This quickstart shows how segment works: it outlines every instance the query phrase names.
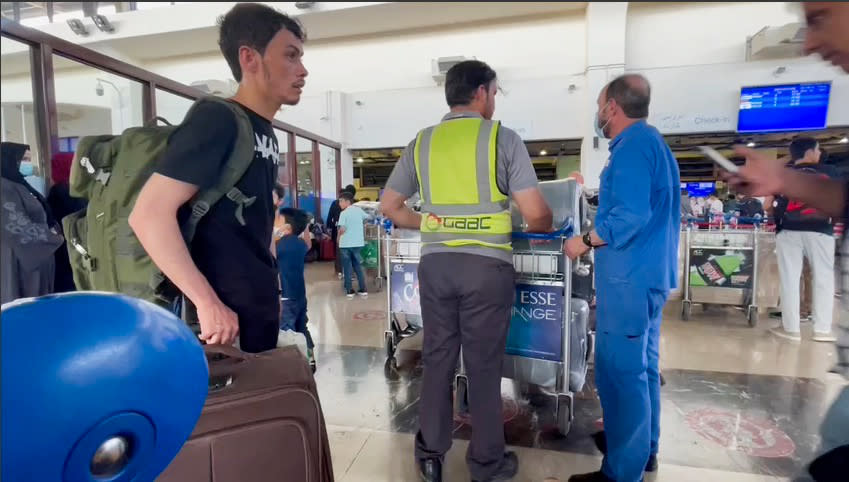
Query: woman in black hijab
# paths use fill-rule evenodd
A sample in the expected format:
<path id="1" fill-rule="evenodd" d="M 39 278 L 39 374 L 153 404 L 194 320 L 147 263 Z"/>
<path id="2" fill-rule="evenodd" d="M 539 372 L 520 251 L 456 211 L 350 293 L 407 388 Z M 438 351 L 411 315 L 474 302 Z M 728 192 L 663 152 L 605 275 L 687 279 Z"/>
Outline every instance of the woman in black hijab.
<path id="1" fill-rule="evenodd" d="M 0 302 L 4 303 L 18 299 L 49 294 L 53 291 L 54 277 L 54 252 L 61 246 L 63 241 L 45 198 L 41 194 L 28 184 L 20 171 L 21 161 L 29 159 L 29 145 L 4 142 L 0 146 L 0 173 L 2 177 L 0 181 L 2 205 L 0 209 L 0 283 Z"/>

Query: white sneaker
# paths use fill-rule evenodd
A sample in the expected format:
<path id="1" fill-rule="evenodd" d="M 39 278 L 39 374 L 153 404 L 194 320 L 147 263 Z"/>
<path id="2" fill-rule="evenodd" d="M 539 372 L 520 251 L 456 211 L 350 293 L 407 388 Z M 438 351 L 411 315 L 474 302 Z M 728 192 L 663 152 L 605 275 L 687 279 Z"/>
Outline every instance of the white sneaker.
<path id="1" fill-rule="evenodd" d="M 341 273 L 337 273 L 337 275 L 338 279 L 342 279 L 343 278 L 343 274 Z"/>
<path id="2" fill-rule="evenodd" d="M 813 341 L 820 342 L 836 342 L 836 338 L 831 332 L 823 333 L 817 333 L 815 332 L 812 338 Z"/>
<path id="3" fill-rule="evenodd" d="M 356 293 L 352 290 L 347 292 L 346 297 L 350 300 L 352 300 L 354 298 L 355 294 Z"/>
<path id="4" fill-rule="evenodd" d="M 789 332 L 785 330 L 782 326 L 778 326 L 769 330 L 771 334 L 786 339 L 793 341 L 800 341 L 801 337 L 799 332 Z"/>
<path id="5" fill-rule="evenodd" d="M 359 296 L 363 298 L 367 298 L 368 296 L 368 292 L 366 291 L 360 291 L 358 294 Z"/>

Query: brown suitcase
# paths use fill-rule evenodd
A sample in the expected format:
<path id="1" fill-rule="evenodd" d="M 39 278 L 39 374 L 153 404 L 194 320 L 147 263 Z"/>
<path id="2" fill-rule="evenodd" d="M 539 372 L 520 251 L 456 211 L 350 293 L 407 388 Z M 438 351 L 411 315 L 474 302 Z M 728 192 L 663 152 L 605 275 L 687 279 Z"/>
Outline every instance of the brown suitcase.
<path id="1" fill-rule="evenodd" d="M 234 348 L 217 345 L 205 347 L 210 370 L 210 391 L 199 420 L 191 436 L 173 461 L 157 480 L 164 482 L 261 482 L 265 481 L 330 482 L 334 480 L 326 428 L 314 380 L 306 360 L 296 347 L 279 348 L 258 354 L 244 353 Z"/>

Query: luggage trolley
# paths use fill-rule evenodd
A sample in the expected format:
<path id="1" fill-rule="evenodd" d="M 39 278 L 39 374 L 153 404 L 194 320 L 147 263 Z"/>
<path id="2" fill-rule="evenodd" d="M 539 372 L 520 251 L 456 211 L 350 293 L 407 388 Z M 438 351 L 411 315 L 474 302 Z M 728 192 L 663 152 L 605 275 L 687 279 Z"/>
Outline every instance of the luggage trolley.
<path id="1" fill-rule="evenodd" d="M 756 326 L 758 321 L 758 300 L 759 242 L 762 218 L 739 218 L 739 224 L 722 226 L 721 221 L 716 229 L 695 229 L 694 223 L 699 219 L 689 218 L 685 233 L 685 250 L 682 310 L 681 318 L 685 321 L 691 319 L 692 303 L 730 305 L 739 307 L 744 310 L 748 324 L 752 327 Z"/>
<path id="2" fill-rule="evenodd" d="M 502 377 L 547 388 L 554 391 L 557 430 L 564 436 L 570 431 L 574 411 L 573 407 L 574 393 L 583 389 L 590 352 L 591 339 L 587 328 L 589 309 L 586 299 L 572 298 L 572 274 L 587 269 L 579 262 L 575 264 L 563 252 L 563 243 L 572 233 L 571 223 L 554 233 L 546 234 L 514 233 L 514 265 L 517 271 L 516 292 L 506 346 Z M 469 380 L 461 357 L 459 373 L 456 378 L 455 398 L 458 412 L 465 413 L 468 409 Z"/>
<path id="3" fill-rule="evenodd" d="M 383 262 L 382 257 L 382 246 L 381 246 L 383 227 L 379 220 L 373 221 L 366 221 L 364 225 L 364 238 L 365 244 L 362 250 L 363 265 L 364 273 L 367 279 L 372 282 L 377 292 L 383 289 L 384 282 L 382 266 Z"/>
<path id="4" fill-rule="evenodd" d="M 384 346 L 387 360 L 392 359 L 401 340 L 416 335 L 422 328 L 421 306 L 419 296 L 418 269 L 421 253 L 421 240 L 420 231 L 396 228 L 391 231 L 391 235 L 387 233 L 384 238 L 383 249 L 385 256 L 384 266 L 385 270 L 388 314 L 387 328 L 384 334 Z M 401 320 L 405 323 L 406 327 L 402 329 Z"/>

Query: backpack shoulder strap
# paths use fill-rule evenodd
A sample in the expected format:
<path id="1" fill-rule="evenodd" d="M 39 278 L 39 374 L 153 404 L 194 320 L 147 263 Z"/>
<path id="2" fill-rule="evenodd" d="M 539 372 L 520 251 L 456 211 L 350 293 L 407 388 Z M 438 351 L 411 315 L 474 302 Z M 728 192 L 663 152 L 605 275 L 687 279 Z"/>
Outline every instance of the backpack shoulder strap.
<path id="1" fill-rule="evenodd" d="M 227 106 L 233 113 L 235 117 L 238 131 L 236 139 L 230 154 L 224 165 L 218 180 L 214 186 L 197 194 L 190 203 L 191 215 L 183 226 L 183 234 L 187 243 L 191 242 L 200 221 L 206 214 L 212 206 L 225 196 L 235 196 L 231 192 L 235 187 L 236 183 L 242 178 L 253 161 L 255 148 L 253 127 L 248 116 L 243 109 L 234 103 L 219 97 L 209 96 L 198 101 L 212 101 Z M 196 106 L 196 102 L 192 109 Z"/>

